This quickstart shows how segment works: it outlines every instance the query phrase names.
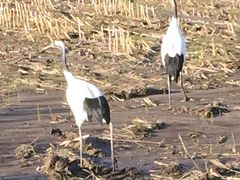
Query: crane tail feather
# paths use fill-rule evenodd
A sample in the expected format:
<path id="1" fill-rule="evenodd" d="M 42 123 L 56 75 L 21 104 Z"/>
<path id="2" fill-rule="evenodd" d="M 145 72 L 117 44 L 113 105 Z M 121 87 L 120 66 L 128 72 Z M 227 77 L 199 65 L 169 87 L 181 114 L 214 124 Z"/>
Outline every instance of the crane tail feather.
<path id="1" fill-rule="evenodd" d="M 166 71 L 169 76 L 170 81 L 175 81 L 177 84 L 178 80 L 178 79 L 184 63 L 184 55 L 182 54 L 180 55 L 176 54 L 176 56 L 172 57 L 171 57 L 167 54 L 164 59 L 165 63 L 165 65 Z"/>
<path id="2" fill-rule="evenodd" d="M 88 119 L 90 121 L 94 120 L 102 124 L 104 119 L 108 125 L 110 122 L 110 109 L 107 101 L 105 97 L 103 96 L 101 96 L 97 98 L 85 98 L 84 103 L 84 109 L 85 109 L 87 113 Z"/>

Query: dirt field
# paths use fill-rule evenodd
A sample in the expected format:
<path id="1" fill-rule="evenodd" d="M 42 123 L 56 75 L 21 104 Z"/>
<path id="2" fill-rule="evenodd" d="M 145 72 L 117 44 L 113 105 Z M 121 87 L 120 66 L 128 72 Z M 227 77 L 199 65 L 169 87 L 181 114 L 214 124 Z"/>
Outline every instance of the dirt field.
<path id="1" fill-rule="evenodd" d="M 184 68 L 184 84 L 192 101 L 188 102 L 180 102 L 182 95 L 178 86 L 174 85 L 172 94 L 173 110 L 167 110 L 168 104 L 168 97 L 166 87 L 166 76 L 160 60 L 160 45 L 162 36 L 168 25 L 168 18 L 171 14 L 169 1 L 114 1 L 118 4 L 102 3 L 84 0 L 84 4 L 76 1 L 56 1 L 52 3 L 43 0 L 38 2 L 25 0 L 18 3 L 11 1 L 2 1 L 0 8 L 0 121 L 0 179 L 63 179 L 70 176 L 63 170 L 55 171 L 63 176 L 59 178 L 51 176 L 51 171 L 46 168 L 46 161 L 51 151 L 68 158 L 69 162 L 77 162 L 79 152 L 77 143 L 74 139 L 78 131 L 65 99 L 65 91 L 66 84 L 59 61 L 59 52 L 54 50 L 41 51 L 42 48 L 50 43 L 52 39 L 63 39 L 69 48 L 68 60 L 71 71 L 78 77 L 96 84 L 104 91 L 111 106 L 112 121 L 114 126 L 114 144 L 119 176 L 108 173 L 101 175 L 91 169 L 89 179 L 94 179 L 102 177 L 106 179 L 138 179 L 236 179 L 240 178 L 239 143 L 240 89 L 239 16 L 240 1 L 188 1 L 182 0 L 179 4 L 180 24 L 186 38 L 188 47 L 187 62 Z M 91 135 L 86 140 L 90 148 L 85 151 L 85 158 L 92 149 L 93 156 L 100 159 L 102 167 L 110 162 L 108 137 L 109 131 L 107 126 L 100 127 L 96 122 L 83 124 L 83 135 Z M 59 138 L 52 132 L 58 128 L 64 135 Z M 69 140 L 69 145 L 59 145 Z M 35 13 L 34 19 L 29 17 Z M 5 12 L 4 8 L 12 10 Z M 71 179 L 76 177 L 71 173 Z M 15 16 L 10 13 L 15 11 Z"/>
<path id="2" fill-rule="evenodd" d="M 116 153 L 119 168 L 128 167 L 136 167 L 148 174 L 150 170 L 161 170 L 163 167 L 153 162 L 157 161 L 168 164 L 173 161 L 179 162 L 183 166 L 181 170 L 183 174 L 188 171 L 196 168 L 193 164 L 191 159 L 187 157 L 177 135 L 180 134 L 187 149 L 190 154 L 195 157 L 194 161 L 203 172 L 205 171 L 204 163 L 211 159 L 219 159 L 224 163 L 233 161 L 234 160 L 238 161 L 238 155 L 231 150 L 236 146 L 237 153 L 239 149 L 239 138 L 240 134 L 237 126 L 239 119 L 239 101 L 238 97 L 240 88 L 223 88 L 206 91 L 199 91 L 189 94 L 195 101 L 183 104 L 179 102 L 180 94 L 173 94 L 176 109 L 172 111 L 166 110 L 167 99 L 167 95 L 160 95 L 150 96 L 151 100 L 159 104 L 157 107 L 143 107 L 131 109 L 126 108 L 144 99 L 142 98 L 133 99 L 123 102 L 116 102 L 110 101 L 112 109 L 112 118 L 116 132 L 117 138 L 119 130 L 136 118 L 140 118 L 145 120 L 149 123 L 159 121 L 168 124 L 165 128 L 155 131 L 152 136 L 143 138 L 141 141 L 135 143 L 134 139 L 130 142 L 115 141 Z M 9 98 L 9 106 L 1 110 L 1 178 L 12 179 L 31 179 L 36 178 L 43 179 L 47 177 L 36 173 L 36 168 L 41 165 L 42 161 L 37 158 L 33 159 L 32 165 L 26 167 L 20 168 L 15 156 L 14 150 L 21 144 L 30 143 L 35 140 L 35 144 L 43 149 L 49 148 L 49 143 L 53 143 L 56 141 L 50 134 L 52 128 L 59 128 L 65 131 L 70 131 L 77 132 L 77 128 L 72 126 L 74 123 L 72 119 L 63 123 L 51 123 L 52 117 L 48 109 L 50 105 L 53 116 L 60 116 L 69 117 L 69 109 L 62 105 L 63 92 L 55 91 L 48 94 L 22 93 L 18 102 L 16 95 Z M 225 113 L 219 117 L 206 119 L 201 117 L 190 115 L 190 112 L 181 112 L 184 106 L 190 111 L 196 107 L 205 109 L 206 104 L 221 100 L 228 108 L 231 112 Z M 83 127 L 83 133 L 93 136 L 102 137 L 102 133 L 107 127 L 100 128 L 96 123 L 86 123 Z M 219 137 L 227 136 L 226 142 L 219 144 Z M 39 104 L 40 121 L 38 116 L 36 104 Z M 147 144 L 153 142 L 162 142 L 161 147 L 157 144 Z M 235 143 L 232 138 L 232 133 L 235 138 Z M 144 139 L 147 143 L 142 142 Z"/>

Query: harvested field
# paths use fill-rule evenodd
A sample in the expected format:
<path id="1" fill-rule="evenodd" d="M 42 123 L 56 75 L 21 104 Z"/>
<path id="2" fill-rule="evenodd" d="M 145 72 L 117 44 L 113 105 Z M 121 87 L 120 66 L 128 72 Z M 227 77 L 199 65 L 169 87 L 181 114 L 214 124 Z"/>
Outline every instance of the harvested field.
<path id="1" fill-rule="evenodd" d="M 139 178 L 152 179 L 240 179 L 239 145 L 240 89 L 240 45 L 240 11 L 240 1 L 196 1 L 182 0 L 178 2 L 180 26 L 187 40 L 187 57 L 184 69 L 184 84 L 191 99 L 190 102 L 180 102 L 182 95 L 178 86 L 174 86 L 172 97 L 173 109 L 167 111 L 168 101 L 166 86 L 167 82 L 165 72 L 160 61 L 160 46 L 162 37 L 168 26 L 168 19 L 171 15 L 171 5 L 167 0 L 153 1 L 137 0 L 104 0 L 54 1 L 48 0 L 30 1 L 1 0 L 0 5 L 0 120 L 0 179 L 76 179 L 77 177 L 93 179 L 135 179 Z M 66 101 L 65 92 L 66 82 L 62 73 L 59 51 L 41 51 L 55 39 L 63 39 L 69 49 L 68 60 L 69 66 L 74 75 L 95 84 L 104 91 L 111 107 L 112 120 L 114 127 L 114 145 L 118 170 L 111 174 L 109 131 L 107 126 L 99 126 L 96 122 L 83 124 L 84 146 L 84 168 L 79 168 L 79 153 L 78 130 Z"/>

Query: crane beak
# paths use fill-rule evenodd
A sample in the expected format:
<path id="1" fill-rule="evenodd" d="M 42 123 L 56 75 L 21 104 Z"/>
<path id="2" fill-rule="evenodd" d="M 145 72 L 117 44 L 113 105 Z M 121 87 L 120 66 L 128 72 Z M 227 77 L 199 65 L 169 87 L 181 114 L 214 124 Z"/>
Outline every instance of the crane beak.
<path id="1" fill-rule="evenodd" d="M 51 44 L 47 46 L 43 48 L 42 48 L 41 52 L 45 52 L 44 51 L 50 48 L 54 48 L 55 47 L 54 44 Z"/>

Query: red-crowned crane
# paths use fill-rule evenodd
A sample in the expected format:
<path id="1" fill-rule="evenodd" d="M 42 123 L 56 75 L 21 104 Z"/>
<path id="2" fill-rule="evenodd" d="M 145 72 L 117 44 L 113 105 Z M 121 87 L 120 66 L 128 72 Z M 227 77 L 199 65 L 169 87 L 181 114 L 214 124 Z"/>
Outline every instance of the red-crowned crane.
<path id="1" fill-rule="evenodd" d="M 188 101 L 189 99 L 186 94 L 183 86 L 182 75 L 182 69 L 185 61 L 186 53 L 186 44 L 185 39 L 180 29 L 179 30 L 177 11 L 177 7 L 176 0 L 171 0 L 171 2 L 173 9 L 173 15 L 171 19 L 170 24 L 165 35 L 163 36 L 161 48 L 161 55 L 162 63 L 165 69 L 168 76 L 168 85 L 169 103 L 169 107 L 167 108 L 171 109 L 171 82 L 174 81 L 177 83 L 180 76 L 180 84 L 182 91 L 184 95 L 184 101 Z"/>
<path id="2" fill-rule="evenodd" d="M 61 60 L 63 67 L 63 71 L 67 84 L 66 95 L 68 104 L 74 116 L 77 125 L 79 129 L 80 153 L 80 163 L 81 167 L 83 166 L 82 153 L 82 137 L 81 128 L 82 124 L 86 121 L 90 121 L 94 120 L 99 122 L 101 125 L 104 121 L 108 124 L 110 129 L 111 147 L 112 170 L 115 171 L 115 163 L 113 149 L 113 128 L 110 116 L 110 109 L 107 101 L 102 91 L 94 85 L 83 80 L 76 78 L 70 71 L 67 64 L 66 54 L 68 52 L 63 41 L 54 41 L 52 44 L 42 49 L 45 50 L 51 48 L 58 48 L 61 52 Z"/>

